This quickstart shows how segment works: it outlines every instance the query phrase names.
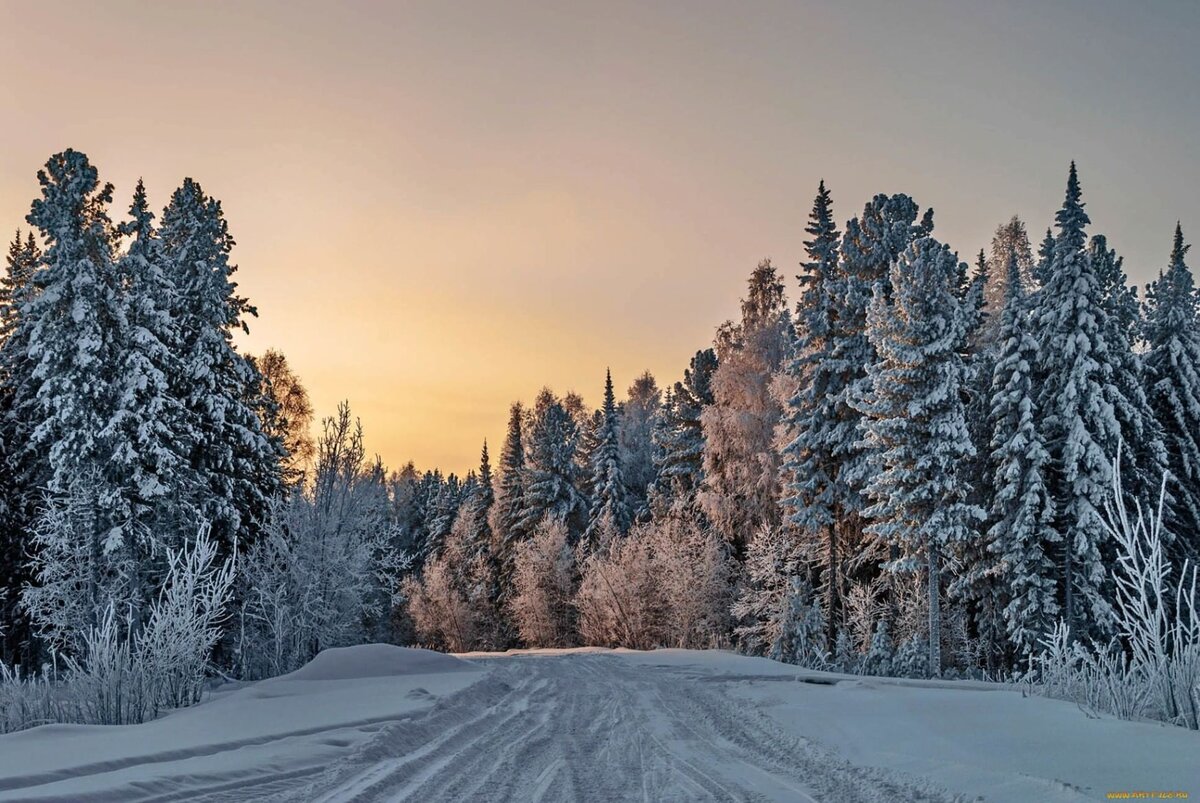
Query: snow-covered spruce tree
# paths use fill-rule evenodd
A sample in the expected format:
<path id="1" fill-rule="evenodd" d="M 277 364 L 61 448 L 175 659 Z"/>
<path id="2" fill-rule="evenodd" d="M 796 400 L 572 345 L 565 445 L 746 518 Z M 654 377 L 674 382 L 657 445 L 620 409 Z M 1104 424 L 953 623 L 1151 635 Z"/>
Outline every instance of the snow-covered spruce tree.
<path id="1" fill-rule="evenodd" d="M 1135 288 L 1128 286 L 1123 267 L 1123 259 L 1109 248 L 1104 235 L 1095 235 L 1091 239 L 1087 255 L 1098 282 L 1107 320 L 1104 338 L 1108 351 L 1107 361 L 1111 376 L 1105 390 L 1120 428 L 1123 485 L 1131 501 L 1151 498 L 1157 492 L 1161 478 L 1167 469 L 1167 454 L 1163 444 L 1161 428 L 1146 397 L 1140 356 L 1133 349 L 1140 336 L 1140 306 Z M 1115 557 L 1111 549 L 1101 552 L 1106 561 Z"/>
<path id="2" fill-rule="evenodd" d="M 1183 229 L 1177 222 L 1168 265 L 1147 287 L 1144 333 L 1146 339 L 1145 372 L 1146 395 L 1161 429 L 1169 458 L 1169 500 L 1165 515 L 1165 530 L 1175 536 L 1170 547 L 1171 555 L 1180 566 L 1185 558 L 1195 563 L 1200 557 L 1200 320 L 1196 311 L 1196 293 L 1194 279 L 1186 261 L 1189 246 L 1183 243 Z"/>
<path id="3" fill-rule="evenodd" d="M 652 434 L 658 420 L 662 403 L 662 394 L 652 374 L 647 370 L 635 380 L 628 390 L 628 398 L 621 404 L 617 430 L 622 477 L 626 487 L 627 499 L 632 515 L 640 520 L 649 514 L 649 493 L 656 476 L 655 447 Z"/>
<path id="4" fill-rule="evenodd" d="M 198 183 L 189 178 L 174 192 L 163 213 L 159 235 L 165 269 L 178 290 L 174 312 L 179 329 L 183 358 L 182 370 L 174 378 L 174 390 L 186 409 L 193 438 L 187 445 L 189 462 L 200 483 L 199 504 L 202 516 L 212 524 L 214 538 L 228 550 L 234 536 L 249 544 L 262 528 L 268 508 L 281 491 L 280 468 L 282 446 L 265 435 L 256 411 L 262 381 L 251 361 L 237 351 L 232 342 L 234 329 L 247 329 L 246 316 L 257 314 L 247 300 L 237 295 L 232 275 L 237 269 L 228 259 L 234 244 L 219 201 L 207 196 Z"/>
<path id="5" fill-rule="evenodd" d="M 1032 271 L 1035 287 L 1039 289 L 1045 286 L 1051 267 L 1056 239 L 1053 232 L 1052 228 L 1048 227 L 1044 237 L 1039 246 L 1038 257 Z"/>
<path id="6" fill-rule="evenodd" d="M 912 243 L 891 268 L 889 295 L 878 287 L 868 315 L 868 336 L 879 357 L 869 368 L 870 392 L 861 402 L 864 438 L 875 473 L 866 489 L 873 503 L 866 512 L 870 519 L 869 532 L 882 541 L 900 548 L 900 557 L 889 565 L 893 571 L 924 571 L 928 592 L 929 672 L 941 674 L 941 572 L 946 552 L 972 536 L 972 523 L 983 519 L 983 511 L 968 501 L 969 487 L 960 465 L 974 454 L 961 399 L 964 370 L 962 348 L 968 334 L 969 317 L 954 290 L 959 261 L 948 247 L 927 236 Z"/>
<path id="7" fill-rule="evenodd" d="M 696 352 L 682 378 L 673 385 L 654 434 L 658 464 L 656 468 L 655 495 L 665 501 L 668 507 L 678 503 L 689 507 L 703 479 L 703 449 L 704 439 L 701 416 L 704 407 L 713 403 L 712 379 L 717 367 L 717 358 L 714 349 L 705 349 Z"/>
<path id="8" fill-rule="evenodd" d="M 839 500 L 843 550 L 867 576 L 884 556 L 879 542 L 865 535 L 863 511 L 867 504 L 863 491 L 872 471 L 860 432 L 862 415 L 857 403 L 869 390 L 868 366 L 876 361 L 876 353 L 866 333 L 868 308 L 876 285 L 880 287 L 885 297 L 889 294 L 889 268 L 908 244 L 933 230 L 933 211 L 929 209 L 919 216 L 919 207 L 908 195 L 878 195 L 866 204 L 860 216 L 849 220 L 842 238 L 840 269 L 831 289 L 835 304 L 828 359 L 824 363 L 830 375 L 826 380 L 833 403 L 830 409 L 831 421 L 823 436 L 840 462 L 837 491 L 845 496 Z"/>
<path id="9" fill-rule="evenodd" d="M 432 478 L 426 515 L 427 529 L 426 541 L 418 554 L 418 562 L 423 563 L 431 558 L 441 555 L 460 507 L 463 496 L 461 484 L 457 476 L 452 473 L 442 478 L 440 471 L 435 470 L 427 475 Z"/>
<path id="10" fill-rule="evenodd" d="M 1110 455 L 1115 454 L 1122 431 L 1112 406 L 1112 351 L 1106 337 L 1111 331 L 1100 283 L 1088 256 L 1084 228 L 1090 221 L 1084 209 L 1075 164 L 1071 164 L 1064 204 L 1056 216 L 1057 233 L 1048 260 L 1043 267 L 1043 287 L 1034 295 L 1033 324 L 1039 336 L 1039 392 L 1040 434 L 1050 456 L 1048 482 L 1056 513 L 1055 526 L 1061 538 L 1058 556 L 1058 598 L 1063 617 L 1073 638 L 1100 635 L 1111 626 L 1111 608 L 1101 592 L 1105 579 L 1099 544 L 1103 533 L 1100 513 L 1111 481 Z"/>
<path id="11" fill-rule="evenodd" d="M 178 549 L 194 535 L 199 481 L 190 463 L 187 445 L 197 439 L 188 415 L 171 382 L 182 372 L 181 335 L 173 311 L 178 291 L 163 265 L 159 241 L 142 182 L 138 182 L 129 211 L 130 217 L 117 231 L 131 242 L 117 264 L 123 327 L 116 340 L 115 406 L 103 435 L 111 445 L 111 463 L 118 519 L 132 564 L 139 567 L 137 601 L 148 603 L 160 579 L 154 562 L 165 554 L 164 548 Z"/>
<path id="12" fill-rule="evenodd" d="M 861 214 L 847 222 L 841 245 L 841 270 L 837 285 L 838 323 L 835 357 L 845 361 L 849 375 L 844 396 L 856 429 L 860 414 L 854 402 L 868 393 L 870 387 L 869 366 L 876 361 L 875 349 L 867 334 L 868 312 L 877 290 L 886 298 L 890 296 L 890 273 L 892 266 L 911 243 L 931 234 L 933 229 L 933 210 L 928 208 L 918 221 L 919 207 L 913 199 L 903 194 L 890 195 L 879 194 L 866 204 Z M 851 483 L 863 488 L 862 477 L 871 472 L 869 454 L 862 451 L 848 448 L 845 470 Z M 951 286 L 957 287 L 959 272 L 957 261 Z"/>
<path id="13" fill-rule="evenodd" d="M 981 249 L 974 276 L 961 276 L 959 295 L 967 319 L 968 333 L 963 350 L 963 400 L 969 434 L 974 448 L 974 455 L 966 459 L 960 468 L 961 475 L 971 479 L 967 501 L 986 512 L 991 512 L 993 491 L 991 483 L 983 480 L 992 474 L 991 445 L 993 429 L 990 423 L 993 372 L 998 356 L 997 330 L 987 332 L 1001 311 L 989 309 L 986 294 L 994 272 Z M 955 551 L 961 565 L 948 589 L 950 597 L 960 603 L 953 626 L 963 625 L 985 644 L 986 668 L 992 672 L 1005 662 L 1004 646 L 1007 639 L 1003 613 L 1007 590 L 997 570 L 997 561 L 990 548 L 988 533 L 992 520 L 988 518 L 975 523 L 975 533 Z M 1017 280 L 1020 284 L 1018 249 L 1009 249 L 1009 258 L 1018 260 Z M 944 647 L 953 643 L 952 628 L 944 640 Z M 997 271 L 1006 272 L 1007 264 Z"/>
<path id="14" fill-rule="evenodd" d="M 542 389 L 528 415 L 525 459 L 528 481 L 524 488 L 522 513 L 519 528 L 530 533 L 544 519 L 554 519 L 565 523 L 572 545 L 583 532 L 587 514 L 586 501 L 577 486 L 578 479 L 575 458 L 579 433 L 575 421 L 563 404 L 549 389 Z"/>
<path id="15" fill-rule="evenodd" d="M 389 543 L 387 502 L 381 468 L 367 463 L 360 425 L 351 415 L 348 405 L 342 402 L 335 417 L 325 418 L 318 443 L 312 485 L 276 502 L 266 530 L 245 556 L 237 658 L 246 677 L 262 677 L 292 670 L 312 658 L 322 649 L 361 643 L 389 611 L 397 565 Z"/>
<path id="16" fill-rule="evenodd" d="M 32 580 L 26 558 L 37 497 L 33 475 L 36 463 L 34 455 L 24 446 L 29 440 L 30 424 L 26 417 L 31 408 L 28 401 L 32 388 L 30 377 L 32 366 L 26 345 L 28 329 L 21 326 L 23 310 L 34 290 L 33 277 L 42 256 L 30 231 L 24 238 L 18 230 L 8 251 L 4 273 L 0 278 L 0 619 L 6 626 L 0 636 L 0 663 L 28 665 L 33 663 L 31 622 L 19 603 L 21 589 Z"/>
<path id="17" fill-rule="evenodd" d="M 712 379 L 713 403 L 702 410 L 704 482 L 697 498 L 701 510 L 741 557 L 756 531 L 779 524 L 778 454 L 773 443 L 774 430 L 781 416 L 781 408 L 771 389 L 772 378 L 788 356 L 793 333 L 782 282 L 769 260 L 762 261 L 752 274 L 739 322 L 727 322 L 718 330 L 715 346 L 720 363 Z"/>
<path id="18" fill-rule="evenodd" d="M 798 277 L 802 288 L 796 314 L 797 345 L 794 355 L 785 369 L 796 391 L 786 402 L 780 440 L 784 486 L 782 503 L 788 519 L 813 545 L 812 554 L 817 555 L 818 581 L 824 603 L 827 643 L 832 648 L 841 611 L 843 557 L 838 549 L 845 536 L 840 530 L 848 520 L 847 502 L 854 495 L 840 475 L 845 451 L 845 433 L 840 419 L 839 399 L 846 389 L 847 367 L 835 358 L 838 325 L 836 304 L 839 273 L 839 235 L 833 217 L 831 198 L 822 180 L 805 230 L 811 239 L 804 241 L 808 260 L 802 264 L 805 273 Z"/>
<path id="19" fill-rule="evenodd" d="M 595 437 L 596 444 L 591 453 L 591 502 L 584 539 L 594 547 L 603 527 L 607 527 L 617 534 L 625 534 L 631 522 L 631 514 L 626 498 L 626 485 L 623 474 L 622 453 L 619 442 L 619 420 L 610 371 L 607 371 L 601 419 Z"/>
<path id="20" fill-rule="evenodd" d="M 1007 635 L 1018 655 L 1031 655 L 1052 631 L 1060 612 L 1055 592 L 1055 557 L 1061 537 L 1054 528 L 1054 507 L 1046 484 L 1049 459 L 1038 428 L 1040 418 L 1034 372 L 1038 361 L 1038 345 L 1029 326 L 1029 300 L 1020 280 L 1019 256 L 1010 254 L 1005 283 L 1005 295 L 995 339 L 1000 349 L 991 380 L 991 407 L 988 421 L 992 430 L 991 457 L 994 470 L 991 524 L 986 540 L 994 561 L 981 569 L 999 576 L 1006 590 L 1007 602 L 1003 612 Z"/>
<path id="21" fill-rule="evenodd" d="M 500 455 L 494 502 L 489 513 L 489 523 L 492 533 L 493 551 L 497 574 L 497 604 L 504 606 L 511 595 L 516 546 L 528 536 L 528 532 L 522 525 L 525 508 L 525 491 L 527 480 L 524 452 L 523 433 L 524 411 L 520 403 L 514 403 L 511 408 L 507 431 Z"/>
<path id="22" fill-rule="evenodd" d="M 425 523 L 426 501 L 422 485 L 423 477 L 410 460 L 401 470 L 393 472 L 387 481 L 391 507 L 390 518 L 392 534 L 392 547 L 397 553 L 405 556 L 414 563 L 426 536 Z"/>
<path id="23" fill-rule="evenodd" d="M 1168 501 L 1165 530 L 1175 536 L 1170 548 L 1175 564 L 1189 558 L 1194 564 L 1200 559 L 1200 320 L 1197 316 L 1197 295 L 1192 274 L 1185 260 L 1190 245 L 1185 244 L 1181 227 L 1177 224 L 1168 266 L 1147 289 L 1144 331 L 1147 348 L 1144 359 L 1146 395 L 1162 431 L 1169 460 Z"/>
<path id="24" fill-rule="evenodd" d="M 132 567 L 128 566 L 118 478 L 112 470 L 112 443 L 108 427 L 117 408 L 116 376 L 120 338 L 125 326 L 114 259 L 115 234 L 107 210 L 112 194 L 111 185 L 100 186 L 97 172 L 84 154 L 69 150 L 52 156 L 38 176 L 43 195 L 34 201 L 27 221 L 40 230 L 48 248 L 32 278 L 35 288 L 23 307 L 15 337 L 23 340 L 32 368 L 28 377 L 33 389 L 15 414 L 29 426 L 28 450 L 37 457 L 36 481 L 57 497 L 72 494 L 72 504 L 62 506 L 66 517 L 79 513 L 79 519 L 55 530 L 40 528 L 40 545 L 50 555 L 69 552 L 74 547 L 53 548 L 55 539 L 84 539 L 88 563 L 75 591 L 93 618 L 114 602 L 123 609 L 130 601 Z M 55 566 L 39 565 L 38 575 L 57 572 Z"/>
<path id="25" fill-rule="evenodd" d="M 465 516 L 468 524 L 467 532 L 469 547 L 468 553 L 472 558 L 484 557 L 491 561 L 492 532 L 489 521 L 489 513 L 495 499 L 494 483 L 488 447 L 486 439 L 481 448 L 479 472 L 476 476 L 476 483 L 469 499 L 465 501 L 460 510 L 460 516 Z"/>

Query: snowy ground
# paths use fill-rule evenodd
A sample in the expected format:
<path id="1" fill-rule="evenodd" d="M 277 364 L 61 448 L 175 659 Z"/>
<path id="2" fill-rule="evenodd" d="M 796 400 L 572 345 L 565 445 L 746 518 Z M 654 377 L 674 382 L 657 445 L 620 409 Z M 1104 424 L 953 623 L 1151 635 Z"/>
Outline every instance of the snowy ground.
<path id="1" fill-rule="evenodd" d="M 539 800 L 715 800 L 844 801 L 975 800 L 1063 801 L 1104 799 L 1109 791 L 1178 790 L 1200 795 L 1200 735 L 1176 728 L 1090 717 L 1073 704 L 1040 699 L 985 684 L 931 683 L 840 677 L 720 652 L 545 651 L 461 657 L 377 645 L 328 652 L 297 673 L 218 694 L 208 702 L 139 727 L 52 726 L 0 737 L 0 800 Z"/>

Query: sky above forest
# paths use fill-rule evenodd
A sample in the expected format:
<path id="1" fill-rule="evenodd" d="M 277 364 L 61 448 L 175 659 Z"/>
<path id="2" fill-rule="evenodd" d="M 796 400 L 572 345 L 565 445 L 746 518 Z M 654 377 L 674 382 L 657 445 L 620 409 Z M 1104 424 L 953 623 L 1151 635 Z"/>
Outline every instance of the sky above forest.
<path id="1" fill-rule="evenodd" d="M 1013 213 L 1023 217 L 1036 244 L 1061 202 L 1069 160 L 1077 161 L 1094 233 L 1105 232 L 1139 285 L 1164 268 L 1176 219 L 1190 240 L 1200 241 L 1200 47 L 1200 5 L 1191 0 L 968 3 L 952 2 L 563 3 L 499 2 L 19 2 L 0 0 L 0 228 L 20 227 L 37 190 L 36 171 L 51 153 L 70 147 L 85 151 L 117 190 L 116 213 L 123 213 L 139 175 L 158 209 L 186 175 L 222 201 L 234 236 L 241 289 L 260 308 L 245 349 L 280 348 L 303 379 L 321 416 L 345 398 L 363 421 L 368 448 L 394 467 L 405 461 L 461 472 L 474 465 L 483 437 L 498 447 L 511 400 L 530 400 L 543 384 L 599 402 L 606 366 L 622 388 L 644 369 L 672 383 L 721 321 L 734 316 L 747 276 L 762 257 L 783 269 L 794 299 L 805 224 L 818 180 L 825 179 L 842 222 L 876 192 L 904 192 L 936 210 L 936 234 L 968 260 Z"/>

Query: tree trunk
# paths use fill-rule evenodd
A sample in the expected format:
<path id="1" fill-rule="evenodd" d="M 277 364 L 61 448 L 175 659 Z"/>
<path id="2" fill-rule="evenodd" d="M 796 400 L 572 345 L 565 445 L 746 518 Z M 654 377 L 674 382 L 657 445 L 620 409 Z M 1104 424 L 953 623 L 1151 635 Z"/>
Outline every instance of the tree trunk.
<path id="1" fill-rule="evenodd" d="M 1064 599 L 1063 612 L 1068 631 L 1068 643 L 1074 643 L 1076 636 L 1075 609 L 1074 601 L 1073 578 L 1074 569 L 1073 562 L 1073 548 L 1069 529 L 1063 540 L 1063 571 Z"/>
<path id="2" fill-rule="evenodd" d="M 827 533 L 826 596 L 826 627 L 827 651 L 833 655 L 836 649 L 837 628 L 839 607 L 839 580 L 837 543 L 840 520 L 836 520 L 829 527 Z"/>
<path id="3" fill-rule="evenodd" d="M 929 602 L 928 606 L 929 616 L 929 672 L 932 677 L 940 677 L 941 671 L 941 649 L 940 578 L 939 554 L 936 546 L 931 543 L 928 547 L 928 586 Z"/>

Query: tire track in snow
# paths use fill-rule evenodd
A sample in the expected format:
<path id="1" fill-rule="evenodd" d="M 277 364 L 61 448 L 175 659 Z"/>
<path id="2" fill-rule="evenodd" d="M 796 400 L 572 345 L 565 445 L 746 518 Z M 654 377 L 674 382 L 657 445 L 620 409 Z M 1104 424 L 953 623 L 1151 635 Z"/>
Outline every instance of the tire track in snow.
<path id="1" fill-rule="evenodd" d="M 867 803 L 955 800 L 942 790 L 895 773 L 853 766 L 816 744 L 784 732 L 761 711 L 723 696 L 720 683 L 703 682 L 668 668 L 633 664 L 613 654 L 573 654 L 488 658 L 492 676 L 439 703 L 419 717 L 389 727 L 315 780 L 278 794 L 277 800 L 364 801 L 615 801 L 802 801 L 831 800 Z"/>

